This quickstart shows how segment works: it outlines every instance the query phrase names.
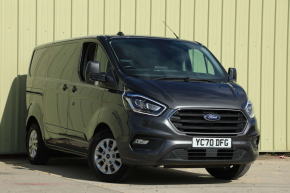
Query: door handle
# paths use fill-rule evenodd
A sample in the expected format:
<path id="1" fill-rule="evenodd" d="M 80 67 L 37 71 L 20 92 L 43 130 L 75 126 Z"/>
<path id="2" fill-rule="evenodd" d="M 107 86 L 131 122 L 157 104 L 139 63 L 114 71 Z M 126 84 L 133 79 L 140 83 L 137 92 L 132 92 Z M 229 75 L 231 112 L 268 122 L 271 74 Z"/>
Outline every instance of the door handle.
<path id="1" fill-rule="evenodd" d="M 75 86 L 72 87 L 72 92 L 76 92 L 77 91 L 77 87 Z"/>
<path id="2" fill-rule="evenodd" d="M 63 88 L 64 91 L 68 89 L 67 85 L 65 84 L 64 83 Z"/>

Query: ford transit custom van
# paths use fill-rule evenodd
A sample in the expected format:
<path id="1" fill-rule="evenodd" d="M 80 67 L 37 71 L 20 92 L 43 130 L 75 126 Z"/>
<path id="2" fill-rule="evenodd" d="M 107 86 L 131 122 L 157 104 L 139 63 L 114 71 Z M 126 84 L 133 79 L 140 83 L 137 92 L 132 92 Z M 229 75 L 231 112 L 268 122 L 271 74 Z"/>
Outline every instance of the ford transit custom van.
<path id="1" fill-rule="evenodd" d="M 230 180 L 239 178 L 244 175 L 258 156 L 259 139 L 260 135 L 251 103 L 242 87 L 237 84 L 237 72 L 235 68 L 229 68 L 227 72 L 216 58 L 206 47 L 199 43 L 178 39 L 138 36 L 127 36 L 120 34 L 111 36 L 103 35 L 78 38 L 49 43 L 35 47 L 32 56 L 27 79 L 26 98 L 28 115 L 26 124 L 27 136 L 27 155 L 32 164 L 44 164 L 48 161 L 51 149 L 87 157 L 89 166 L 96 177 L 101 181 L 116 182 L 125 180 L 132 172 L 136 166 L 149 166 L 169 168 L 205 168 L 214 178 Z"/>

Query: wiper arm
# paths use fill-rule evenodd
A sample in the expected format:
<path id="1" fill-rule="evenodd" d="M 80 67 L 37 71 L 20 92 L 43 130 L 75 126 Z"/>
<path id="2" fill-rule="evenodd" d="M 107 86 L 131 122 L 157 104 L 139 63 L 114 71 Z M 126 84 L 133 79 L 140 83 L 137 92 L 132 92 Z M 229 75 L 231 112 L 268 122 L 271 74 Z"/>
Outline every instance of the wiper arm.
<path id="1" fill-rule="evenodd" d="M 151 79 L 154 80 L 184 80 L 187 78 L 181 77 L 160 77 L 162 78 Z"/>
<path id="2" fill-rule="evenodd" d="M 193 81 L 200 82 L 208 82 L 217 83 L 216 81 L 205 79 L 190 78 L 188 77 L 160 77 L 162 78 L 151 79 L 154 80 L 183 80 L 185 82 L 189 82 Z"/>
<path id="3" fill-rule="evenodd" d="M 215 81 L 207 79 L 203 79 L 189 78 L 185 78 L 185 82 L 197 81 L 198 82 L 207 82 L 218 83 Z"/>

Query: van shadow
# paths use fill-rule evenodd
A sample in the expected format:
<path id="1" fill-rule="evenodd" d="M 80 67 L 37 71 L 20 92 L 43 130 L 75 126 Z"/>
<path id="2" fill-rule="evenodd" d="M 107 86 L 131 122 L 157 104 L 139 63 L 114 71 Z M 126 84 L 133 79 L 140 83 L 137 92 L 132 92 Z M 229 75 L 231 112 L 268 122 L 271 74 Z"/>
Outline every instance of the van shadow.
<path id="1" fill-rule="evenodd" d="M 167 169 L 159 167 L 158 168 L 150 167 L 137 167 L 132 175 L 124 182 L 121 184 L 140 185 L 167 185 L 190 184 L 222 184 L 232 182 L 229 180 L 219 180 L 214 178 L 207 174 L 205 170 L 195 169 Z M 89 167 L 87 163 L 87 159 L 80 157 L 55 157 L 50 159 L 47 165 L 31 165 L 28 160 L 23 158 L 16 160 L 17 159 L 1 160 L 1 161 L 7 164 L 13 164 L 15 169 L 27 169 L 35 171 L 39 171 L 47 173 L 51 175 L 55 175 L 61 177 L 68 178 L 76 180 L 98 181 L 95 177 L 91 172 Z"/>
<path id="2" fill-rule="evenodd" d="M 26 81 L 27 75 L 17 75 L 12 82 L 8 95 L 5 92 L 5 86 L 7 87 L 9 85 L 5 85 L 1 90 L 1 94 L 0 115 L 1 120 L 0 125 L 0 154 L 16 154 L 25 153 L 25 143 L 26 133 L 25 129 L 26 111 Z M 2 109 L 3 105 L 3 101 L 5 105 L 4 110 Z"/>

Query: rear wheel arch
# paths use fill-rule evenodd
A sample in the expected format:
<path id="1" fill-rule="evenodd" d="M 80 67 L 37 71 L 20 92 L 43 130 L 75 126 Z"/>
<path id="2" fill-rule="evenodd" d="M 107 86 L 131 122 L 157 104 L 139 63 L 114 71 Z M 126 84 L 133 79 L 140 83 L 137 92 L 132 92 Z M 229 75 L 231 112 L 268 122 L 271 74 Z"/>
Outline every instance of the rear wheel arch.
<path id="1" fill-rule="evenodd" d="M 33 123 L 37 123 L 39 126 L 38 121 L 34 116 L 30 116 L 28 120 L 27 119 L 26 128 L 26 132 L 28 132 L 30 127 Z"/>
<path id="2" fill-rule="evenodd" d="M 43 129 L 40 123 L 36 117 L 32 115 L 28 118 L 26 125 L 26 138 L 27 136 L 27 135 L 31 126 L 33 123 L 37 123 L 40 129 L 41 135 L 43 140 L 44 138 L 44 136 Z"/>
<path id="3" fill-rule="evenodd" d="M 43 115 L 42 110 L 40 104 L 36 102 L 31 102 L 31 104 L 29 105 L 27 117 L 26 122 L 26 132 L 28 132 L 30 127 L 32 123 L 36 122 L 38 124 L 43 140 L 44 138 L 44 132 Z"/>

